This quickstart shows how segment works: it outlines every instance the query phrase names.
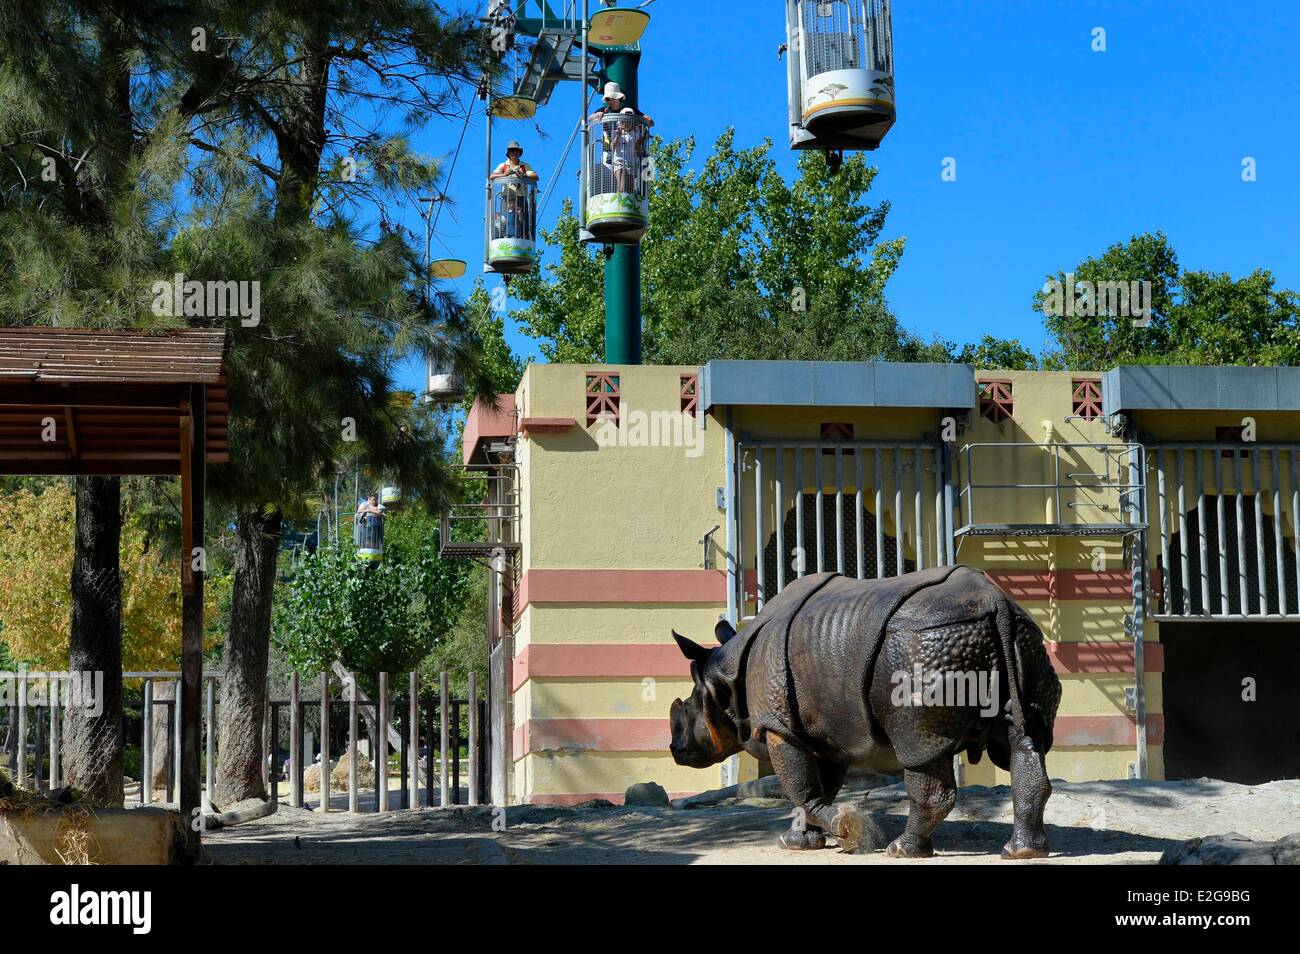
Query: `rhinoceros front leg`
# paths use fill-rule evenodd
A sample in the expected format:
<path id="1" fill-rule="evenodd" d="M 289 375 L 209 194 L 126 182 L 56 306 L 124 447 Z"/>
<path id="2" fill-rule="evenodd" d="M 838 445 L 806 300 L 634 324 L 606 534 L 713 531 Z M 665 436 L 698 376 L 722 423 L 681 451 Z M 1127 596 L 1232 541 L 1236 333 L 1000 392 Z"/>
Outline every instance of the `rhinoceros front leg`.
<path id="1" fill-rule="evenodd" d="M 956 787 L 951 754 L 936 759 L 916 770 L 905 770 L 904 777 L 910 805 L 905 831 L 887 846 L 886 852 L 893 857 L 928 857 L 934 854 L 930 836 L 934 829 L 947 815 L 955 805 Z"/>
<path id="2" fill-rule="evenodd" d="M 796 808 L 796 814 L 789 832 L 783 833 L 777 841 L 783 847 L 794 851 L 825 848 L 825 833 L 828 832 L 840 840 L 841 850 L 852 851 L 857 847 L 862 835 L 862 817 L 851 811 L 837 811 L 832 803 L 845 778 L 847 767 L 818 759 L 777 736 L 768 734 L 767 741 L 771 763 L 781 782 L 783 792 Z"/>

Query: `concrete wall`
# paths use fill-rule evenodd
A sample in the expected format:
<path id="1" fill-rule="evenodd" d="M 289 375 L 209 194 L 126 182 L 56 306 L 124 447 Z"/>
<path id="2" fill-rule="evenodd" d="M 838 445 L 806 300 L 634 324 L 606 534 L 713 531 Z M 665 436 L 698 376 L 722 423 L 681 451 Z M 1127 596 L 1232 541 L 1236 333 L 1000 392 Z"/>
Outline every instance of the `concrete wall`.
<path id="1" fill-rule="evenodd" d="M 701 538 L 717 524 L 710 563 L 725 567 L 726 513 L 717 507 L 717 490 L 726 483 L 721 413 L 702 416 L 702 431 L 666 445 L 633 423 L 635 416 L 680 417 L 680 375 L 700 372 L 694 367 L 531 365 L 516 395 L 524 432 L 518 442 L 522 519 L 521 579 L 516 601 L 514 683 L 515 799 L 569 804 L 597 796 L 617 800 L 631 783 L 654 779 L 675 795 L 715 787 L 720 771 L 678 768 L 667 753 L 669 704 L 690 691 L 688 668 L 669 637 L 672 629 L 706 642 L 726 608 L 726 579 L 721 569 L 705 569 Z M 1131 610 L 1131 583 L 1119 537 L 965 537 L 957 561 L 988 571 L 1041 625 L 1065 691 L 1048 768 L 1053 776 L 1076 780 L 1124 777 L 1135 759 L 1135 722 L 1124 695 L 1134 683 L 1133 656 L 1123 619 Z M 1114 440 L 1099 421 L 1070 420 L 1075 376 L 1069 373 L 980 371 L 976 378 L 1010 380 L 1014 401 L 1011 418 L 998 424 L 973 412 L 956 445 L 997 444 L 996 452 L 972 451 L 976 483 L 1052 483 L 1057 459 L 1044 445 L 1098 443 L 1111 449 L 1071 449 L 1060 455 L 1062 472 L 1081 474 L 1115 472 Z M 741 439 L 817 439 L 823 423 L 852 423 L 856 440 L 934 441 L 942 426 L 943 411 L 896 408 L 739 406 L 732 409 L 734 430 Z M 1033 523 L 1117 523 L 1116 489 L 1098 486 L 1057 495 L 1041 489 L 979 489 L 973 506 L 962 500 L 962 522 Z M 1146 678 L 1150 775 L 1163 778 L 1162 657 L 1158 621 L 1147 620 Z M 1142 412 L 1136 423 L 1156 439 L 1214 440 L 1214 424 L 1239 424 L 1241 415 L 1222 412 Z M 618 436 L 586 421 L 585 381 L 589 371 L 619 375 L 624 429 Z M 747 506 L 740 516 L 747 598 L 741 615 L 754 614 L 756 507 Z M 1263 440 L 1300 439 L 1300 414 L 1260 414 Z M 782 500 L 767 499 L 762 507 L 765 538 L 794 504 L 794 474 L 784 473 Z M 888 466 L 882 478 L 882 526 L 893 532 L 895 488 Z M 1007 780 L 986 761 L 964 768 L 964 781 L 993 784 Z M 924 475 L 926 514 L 920 538 L 929 546 L 934 534 L 933 475 Z M 833 493 L 833 456 L 823 455 L 822 491 Z M 803 492 L 816 494 L 812 451 L 807 451 Z M 916 559 L 916 533 L 909 528 L 903 549 L 908 560 Z M 1160 541 L 1153 531 L 1148 545 L 1153 569 Z M 741 777 L 754 775 L 758 767 L 746 758 Z M 863 504 L 876 517 L 873 486 Z M 909 469 L 903 493 L 909 499 L 915 486 Z"/>
<path id="2" fill-rule="evenodd" d="M 724 518 L 715 499 L 724 471 L 722 430 L 715 420 L 682 419 L 680 400 L 681 374 L 698 374 L 696 367 L 531 365 L 517 391 L 522 421 L 548 419 L 552 429 L 519 440 L 523 518 L 521 572 L 515 639 L 514 749 L 516 798 L 533 802 L 571 803 L 596 796 L 619 800 L 632 782 L 655 779 L 671 793 L 688 793 L 716 786 L 720 772 L 676 767 L 668 753 L 668 708 L 675 697 L 690 693 L 689 669 L 671 638 L 672 629 L 706 640 L 726 606 L 724 573 L 703 568 L 702 537 Z M 620 432 L 586 422 L 586 372 L 617 373 L 623 402 Z M 722 564 L 721 542 L 714 547 L 713 562 Z"/>

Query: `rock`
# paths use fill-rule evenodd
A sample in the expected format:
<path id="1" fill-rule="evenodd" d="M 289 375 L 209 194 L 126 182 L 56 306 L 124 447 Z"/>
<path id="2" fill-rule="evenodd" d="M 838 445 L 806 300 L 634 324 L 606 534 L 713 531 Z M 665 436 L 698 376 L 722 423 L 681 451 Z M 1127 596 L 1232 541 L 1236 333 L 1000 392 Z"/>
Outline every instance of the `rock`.
<path id="1" fill-rule="evenodd" d="M 624 805 L 629 806 L 664 807 L 670 807 L 670 799 L 665 789 L 656 782 L 635 783 L 627 789 L 624 798 Z"/>
<path id="2" fill-rule="evenodd" d="M 617 807 L 612 801 L 602 798 L 594 798 L 576 804 L 572 807 L 576 810 L 604 809 Z"/>
<path id="3" fill-rule="evenodd" d="M 1159 863 L 1163 865 L 1249 865 L 1300 864 L 1300 832 L 1288 835 L 1274 842 L 1257 842 L 1237 832 L 1192 839 L 1168 849 L 1162 854 Z"/>
<path id="4" fill-rule="evenodd" d="M 774 774 L 723 788 L 707 791 L 672 802 L 675 807 L 686 809 L 694 809 L 719 805 L 726 801 L 736 799 L 760 799 L 783 798 L 779 778 Z"/>
<path id="5" fill-rule="evenodd" d="M 349 784 L 349 755 L 345 752 L 339 759 L 337 764 L 331 772 L 331 781 L 332 789 L 336 791 L 346 791 Z M 359 753 L 357 765 L 358 785 L 359 789 L 374 789 L 376 778 L 373 765 Z"/>

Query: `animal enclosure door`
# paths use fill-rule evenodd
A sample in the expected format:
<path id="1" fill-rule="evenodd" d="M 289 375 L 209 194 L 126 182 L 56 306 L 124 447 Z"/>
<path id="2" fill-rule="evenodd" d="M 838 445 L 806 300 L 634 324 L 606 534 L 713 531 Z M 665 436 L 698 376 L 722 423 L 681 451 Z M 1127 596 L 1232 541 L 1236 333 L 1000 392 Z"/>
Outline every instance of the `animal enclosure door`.
<path id="1" fill-rule="evenodd" d="M 1300 709 L 1300 689 L 1294 676 L 1300 666 L 1300 623 L 1216 622 L 1161 623 L 1160 634 L 1165 660 L 1163 691 L 1165 726 L 1164 760 L 1167 780 L 1207 777 L 1245 784 L 1300 777 L 1300 732 L 1296 732 Z"/>
<path id="2" fill-rule="evenodd" d="M 739 442 L 737 446 L 737 477 L 729 517 L 746 585 L 741 605 L 752 601 L 758 611 L 791 581 L 811 572 L 834 571 L 860 578 L 882 578 L 955 562 L 952 528 L 953 489 L 948 454 L 940 443 L 789 439 Z"/>

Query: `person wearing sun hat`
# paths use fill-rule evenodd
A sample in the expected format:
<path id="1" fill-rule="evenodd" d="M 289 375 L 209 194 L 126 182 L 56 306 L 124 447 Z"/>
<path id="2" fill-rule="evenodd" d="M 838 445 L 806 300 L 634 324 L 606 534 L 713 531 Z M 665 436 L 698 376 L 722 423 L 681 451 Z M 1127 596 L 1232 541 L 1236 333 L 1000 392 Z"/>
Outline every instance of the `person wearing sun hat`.
<path id="1" fill-rule="evenodd" d="M 527 216 L 523 215 L 525 203 L 525 187 L 521 182 L 508 182 L 503 186 L 504 218 L 498 225 L 499 229 L 505 230 L 505 234 L 515 237 L 528 239 L 532 238 Z M 523 147 L 517 140 L 510 140 L 506 147 L 506 160 L 497 166 L 490 175 L 491 179 L 509 178 L 538 181 L 539 175 L 522 160 Z"/>
<path id="2" fill-rule="evenodd" d="M 626 104 L 626 96 L 617 82 L 606 82 L 602 93 L 603 105 L 589 117 L 589 122 L 603 122 L 603 154 L 602 167 L 612 173 L 612 188 L 602 188 L 600 192 L 632 193 L 635 179 L 648 152 L 648 128 L 654 125 L 653 119 L 636 108 Z M 605 123 L 606 116 L 623 115 L 640 117 L 641 123 Z M 602 173 L 602 186 L 606 185 L 606 174 Z"/>
<path id="3" fill-rule="evenodd" d="M 507 143 L 506 150 L 506 159 L 495 168 L 491 174 L 492 179 L 512 176 L 537 180 L 539 175 L 522 160 L 523 148 L 519 141 L 512 140 Z"/>

